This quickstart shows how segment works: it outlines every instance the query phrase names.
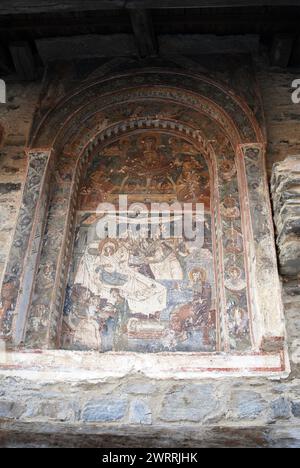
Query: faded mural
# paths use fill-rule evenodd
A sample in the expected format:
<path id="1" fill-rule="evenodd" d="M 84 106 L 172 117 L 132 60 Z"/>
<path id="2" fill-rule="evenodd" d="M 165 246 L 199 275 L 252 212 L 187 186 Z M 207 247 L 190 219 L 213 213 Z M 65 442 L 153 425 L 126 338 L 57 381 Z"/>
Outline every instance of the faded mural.
<path id="1" fill-rule="evenodd" d="M 63 348 L 70 349 L 109 351 L 162 352 L 166 351 L 189 352 L 216 352 L 218 313 L 217 308 L 211 197 L 211 175 L 205 157 L 187 141 L 167 134 L 155 133 L 144 133 L 124 138 L 106 148 L 91 162 L 86 179 L 80 191 L 75 245 L 65 305 L 63 339 Z M 167 202 L 180 202 L 201 203 L 205 205 L 204 243 L 198 243 L 187 239 L 162 236 L 164 225 L 162 221 L 158 222 L 154 236 L 116 239 L 98 239 L 96 226 L 99 220 L 97 207 L 100 202 L 117 203 L 119 194 L 126 194 L 130 202 L 156 203 Z M 233 239 L 232 248 L 238 248 L 239 237 Z M 234 210 L 231 201 L 226 209 Z M 232 280 L 238 282 L 234 273 Z"/>
<path id="2" fill-rule="evenodd" d="M 88 86 L 49 114 L 50 124 L 43 124 L 32 136 L 32 148 L 56 148 L 50 153 L 34 149 L 28 153 L 30 164 L 22 200 L 22 209 L 6 267 L 0 302 L 0 334 L 12 347 L 18 345 L 33 349 L 57 349 L 154 353 L 177 352 L 252 356 L 278 348 L 283 344 L 280 312 L 274 322 L 264 285 L 272 280 L 276 292 L 278 286 L 273 244 L 273 235 L 264 178 L 264 147 L 256 131 L 253 119 L 229 91 L 209 79 L 191 76 L 180 72 L 135 72 L 131 75 L 123 75 Z M 98 203 L 106 202 L 117 208 L 120 195 L 126 195 L 129 203 L 201 203 L 204 207 L 204 243 L 192 242 L 186 237 L 165 236 L 166 227 L 162 219 L 156 223 L 156 234 L 150 238 L 97 236 L 97 227 L 102 218 L 97 211 Z M 122 225 L 122 211 L 117 209 L 118 226 Z M 24 281 L 27 288 L 19 287 Z"/>
<path id="3" fill-rule="evenodd" d="M 241 203 L 235 155 L 226 139 L 217 157 L 215 169 L 208 157 L 187 140 L 179 136 L 151 130 L 128 135 L 107 146 L 90 159 L 87 172 L 79 192 L 75 243 L 65 302 L 62 345 L 66 349 L 110 351 L 159 352 L 217 352 L 224 348 L 238 352 L 248 352 L 252 348 L 249 303 L 249 288 L 247 282 Z M 100 219 L 96 209 L 101 201 L 109 203 L 118 208 L 119 194 L 127 196 L 129 203 L 199 203 L 204 205 L 204 243 L 193 242 L 186 238 L 167 238 L 163 234 L 165 227 L 163 222 L 159 221 L 155 234 L 144 238 L 113 238 L 99 239 L 96 228 Z M 118 213 L 118 223 L 122 221 L 122 213 Z"/>

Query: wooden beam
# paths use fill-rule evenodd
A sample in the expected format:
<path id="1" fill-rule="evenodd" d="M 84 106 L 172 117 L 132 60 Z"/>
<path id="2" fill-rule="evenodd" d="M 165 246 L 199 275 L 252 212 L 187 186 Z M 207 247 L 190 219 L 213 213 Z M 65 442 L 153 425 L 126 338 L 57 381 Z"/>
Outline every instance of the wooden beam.
<path id="1" fill-rule="evenodd" d="M 237 7 L 290 6 L 299 6 L 299 0 L 84 0 L 86 1 L 78 0 L 45 0 L 1 0 L 1 4 L 0 15 L 17 14 L 33 14 L 45 12 L 66 12 L 108 10 L 137 8 L 144 9 L 185 8 L 196 8 Z"/>
<path id="2" fill-rule="evenodd" d="M 151 14 L 149 10 L 131 9 L 130 14 L 131 20 L 136 42 L 140 57 L 145 58 L 143 57 L 153 56 L 157 55 L 158 51 L 158 47 L 157 40 L 154 30 Z"/>
<path id="3" fill-rule="evenodd" d="M 97 57 L 105 57 L 109 58 L 114 57 L 128 57 L 137 56 L 137 52 L 133 34 L 115 34 L 111 35 L 88 35 L 39 39 L 35 41 L 39 55 L 44 63 L 60 60 L 87 59 Z"/>
<path id="4" fill-rule="evenodd" d="M 0 44 L 0 72 L 7 74 L 12 72 L 13 71 L 11 62 L 8 55 L 6 48 Z"/>
<path id="5" fill-rule="evenodd" d="M 163 56 L 176 56 L 180 55 L 195 56 L 210 54 L 245 54 L 258 53 L 259 49 L 259 35 L 246 35 L 224 36 L 193 34 L 166 34 L 158 36 L 159 48 L 160 54 Z"/>
<path id="6" fill-rule="evenodd" d="M 117 57 L 137 57 L 137 52 L 133 34 L 115 34 L 113 35 L 88 35 L 39 39 L 35 41 L 40 56 L 44 63 L 53 62 L 59 60 L 86 59 L 104 57 L 110 58 Z M 232 36 L 221 37 L 210 35 L 201 35 L 197 34 L 187 35 L 158 35 L 159 52 L 164 56 L 172 56 L 180 54 L 185 55 L 192 55 L 215 54 L 213 53 L 223 54 L 232 53 L 247 54 L 258 51 L 259 47 L 259 36 L 254 35 Z"/>
<path id="7" fill-rule="evenodd" d="M 201 8 L 221 8 L 244 7 L 289 6 L 299 6 L 299 0 L 225 0 L 128 0 L 126 3 L 126 8 L 134 8 L 157 9 L 169 9 L 174 8 L 178 9 Z"/>
<path id="8" fill-rule="evenodd" d="M 285 68 L 289 65 L 293 49 L 294 41 L 294 37 L 290 35 L 286 34 L 278 34 L 274 36 L 271 48 L 270 55 L 270 61 L 272 66 L 280 67 Z"/>
<path id="9" fill-rule="evenodd" d="M 290 66 L 299 68 L 300 66 L 300 37 L 299 37 L 295 40 L 291 58 L 290 65 Z M 300 288 L 300 283 L 299 286 Z"/>
<path id="10" fill-rule="evenodd" d="M 15 42 L 10 44 L 9 48 L 16 71 L 20 79 L 28 81 L 35 80 L 37 77 L 37 73 L 34 56 L 30 46 L 27 42 Z"/>

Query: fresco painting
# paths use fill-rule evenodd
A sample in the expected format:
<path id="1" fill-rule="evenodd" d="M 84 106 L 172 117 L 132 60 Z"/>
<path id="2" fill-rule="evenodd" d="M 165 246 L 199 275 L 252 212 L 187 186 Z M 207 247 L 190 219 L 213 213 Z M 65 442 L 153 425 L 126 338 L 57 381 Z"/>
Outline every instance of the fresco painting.
<path id="1" fill-rule="evenodd" d="M 220 210 L 222 225 L 222 237 L 224 269 L 224 282 L 226 302 L 226 318 L 229 348 L 234 351 L 246 351 L 252 347 L 250 330 L 248 289 L 246 273 L 245 253 L 243 232 L 242 225 L 242 212 L 235 157 L 233 152 L 226 148 L 226 158 L 222 155 L 219 164 L 219 182 Z"/>
<path id="2" fill-rule="evenodd" d="M 99 156 L 91 161 L 79 198 L 75 246 L 66 297 L 64 317 L 63 348 L 70 349 L 108 351 L 159 352 L 216 352 L 217 325 L 216 284 L 212 235 L 211 194 L 211 180 L 209 168 L 205 158 L 195 147 L 185 140 L 165 134 L 157 133 L 147 134 L 128 137 L 104 149 Z M 200 203 L 205 205 L 204 242 L 200 244 L 187 238 L 167 238 L 163 235 L 164 223 L 160 220 L 155 236 L 118 238 L 108 238 L 100 240 L 97 236 L 97 207 L 100 202 L 116 203 L 120 194 L 126 194 L 130 202 L 157 203 L 167 202 Z"/>
<path id="3" fill-rule="evenodd" d="M 107 351 L 156 352 L 217 352 L 224 347 L 233 351 L 246 352 L 252 349 L 249 304 L 249 291 L 247 282 L 241 200 L 235 156 L 226 137 L 219 147 L 215 169 L 207 155 L 183 137 L 159 131 L 140 131 L 120 138 L 91 156 L 79 193 L 75 241 L 65 302 L 62 346 L 66 349 Z M 125 196 L 132 205 L 142 203 L 147 207 L 160 203 L 204 205 L 203 242 L 192 241 L 186 236 L 174 237 L 176 221 L 174 217 L 168 236 L 163 218 L 151 219 L 152 226 L 140 224 L 141 231 L 146 231 L 146 236 L 124 236 L 99 238 L 97 227 L 102 219 L 97 210 L 99 203 L 108 203 L 115 208 L 118 231 L 122 230 L 123 215 L 119 207 L 119 195 Z"/>

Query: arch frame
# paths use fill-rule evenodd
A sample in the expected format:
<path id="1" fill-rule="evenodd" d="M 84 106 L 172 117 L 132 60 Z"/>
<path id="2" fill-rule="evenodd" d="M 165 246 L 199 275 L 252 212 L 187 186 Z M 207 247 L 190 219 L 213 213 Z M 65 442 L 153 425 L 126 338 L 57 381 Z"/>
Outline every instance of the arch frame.
<path id="1" fill-rule="evenodd" d="M 251 288 L 255 293 L 249 300 L 252 306 L 253 351 L 247 356 L 250 372 L 275 373 L 287 372 L 288 368 L 285 346 L 285 333 L 279 281 L 277 270 L 270 205 L 266 196 L 267 184 L 264 161 L 265 155 L 265 144 L 263 133 L 246 103 L 225 87 L 207 78 L 181 72 L 180 77 L 187 76 L 197 82 L 203 82 L 223 93 L 226 104 L 230 101 L 232 108 L 237 106 L 244 117 L 236 116 L 236 122 L 213 98 L 180 86 L 174 88 L 167 81 L 174 72 L 163 70 L 142 70 L 139 75 L 147 77 L 146 82 L 136 84 L 136 76 L 131 74 L 105 78 L 95 83 L 86 83 L 74 93 L 64 100 L 44 118 L 37 131 L 32 133 L 31 145 L 28 149 L 28 171 L 23 194 L 23 200 L 11 253 L 7 265 L 4 285 L 2 289 L 2 311 L 8 294 L 3 289 L 8 284 L 13 284 L 10 303 L 2 318 L 2 335 L 11 349 L 23 347 L 48 350 L 58 347 L 66 280 L 66 266 L 69 262 L 72 250 L 76 198 L 85 159 L 98 149 L 99 141 L 106 144 L 129 126 L 133 130 L 156 128 L 161 125 L 173 129 L 179 126 L 187 136 L 195 140 L 213 157 L 214 152 L 211 142 L 206 140 L 198 129 L 185 127 L 183 122 L 155 119 L 148 115 L 112 123 L 107 122 L 100 131 L 88 128 L 86 140 L 76 141 L 78 122 L 83 122 L 82 115 L 89 115 L 87 108 L 95 107 L 99 113 L 99 109 L 92 100 L 91 89 L 97 89 L 105 84 L 112 87 L 114 82 L 131 76 L 135 82 L 129 91 L 134 95 L 135 90 L 140 92 L 141 99 L 145 99 L 145 90 L 149 90 L 148 80 L 152 73 L 158 78 L 159 73 L 168 78 L 164 86 L 157 82 L 149 91 L 166 91 L 166 95 L 159 97 L 165 102 L 179 103 L 175 98 L 176 93 L 185 97 L 185 106 L 192 106 L 191 102 L 199 102 L 195 109 L 217 122 L 229 139 L 234 148 L 240 185 L 247 254 L 250 261 L 247 270 L 252 281 Z M 35 299 L 38 274 L 45 265 L 41 264 L 48 222 L 51 217 L 51 204 L 56 190 L 69 191 L 66 203 L 66 224 L 61 234 L 59 253 L 53 279 L 50 304 L 39 310 L 39 314 L 30 317 L 30 311 Z M 259 202 L 263 204 L 263 212 L 267 219 L 264 235 L 269 252 L 262 252 L 253 232 L 255 206 Z M 52 186 L 52 180 L 57 181 L 57 170 L 62 156 L 70 155 L 69 164 L 77 166 L 68 183 Z M 262 257 L 270 265 L 268 272 L 278 303 L 275 311 L 270 311 L 263 289 L 266 276 L 261 265 Z M 128 96 L 128 89 L 117 88 L 110 93 L 96 94 L 96 99 L 103 102 L 107 96 L 112 99 L 109 109 L 115 104 L 113 97 L 119 96 L 123 105 L 133 101 L 122 98 L 122 93 Z M 253 150 L 256 156 L 255 162 L 261 171 L 260 186 L 255 189 L 250 179 Z M 194 365 L 197 375 L 205 375 L 205 369 L 214 372 L 217 366 L 199 367 L 198 359 L 210 359 L 196 352 Z M 18 228 L 28 213 L 32 213 L 32 222 L 27 225 L 21 242 Z M 255 141 L 248 141 L 237 123 L 249 122 L 249 134 L 255 135 Z M 245 361 L 245 355 L 230 353 L 228 343 L 224 349 L 230 362 L 230 357 Z M 57 118 L 59 129 L 53 138 L 46 129 L 54 127 Z M 226 358 L 219 370 L 237 372 L 231 367 L 226 365 Z M 30 329 L 38 333 L 38 339 L 34 341 Z M 41 331 L 37 324 L 46 322 L 47 326 Z M 78 97 L 85 102 L 82 106 L 75 103 Z M 38 171 L 36 167 L 37 159 L 43 161 Z M 18 246 L 19 260 L 13 250 Z M 60 122 L 61 114 L 67 114 L 64 120 Z M 190 373 L 189 366 L 183 373 Z M 156 360 L 151 356 L 148 362 Z M 150 100 L 158 96 L 148 96 Z"/>

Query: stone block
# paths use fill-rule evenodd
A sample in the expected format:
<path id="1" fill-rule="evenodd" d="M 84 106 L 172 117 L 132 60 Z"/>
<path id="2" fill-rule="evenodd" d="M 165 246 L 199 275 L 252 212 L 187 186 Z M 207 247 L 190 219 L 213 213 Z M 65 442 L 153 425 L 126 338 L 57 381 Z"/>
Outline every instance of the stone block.
<path id="1" fill-rule="evenodd" d="M 300 418 L 300 401 L 293 401 L 292 404 L 292 413 L 294 417 L 299 418 Z"/>
<path id="2" fill-rule="evenodd" d="M 103 399 L 101 400 L 94 400 L 87 403 L 84 407 L 82 413 L 81 420 L 88 422 L 111 422 L 120 420 L 124 418 L 127 408 L 127 401 L 124 399 Z"/>
<path id="3" fill-rule="evenodd" d="M 167 394 L 163 402 L 163 406 L 161 412 L 161 419 L 165 421 L 175 422 L 178 421 L 185 421 L 198 422 L 203 421 L 210 417 L 214 417 L 219 408 L 219 404 L 215 394 L 215 387 L 211 384 L 202 384 L 196 385 L 176 386 Z"/>
<path id="4" fill-rule="evenodd" d="M 31 405 L 26 412 L 25 417 L 30 418 L 39 418 L 48 420 L 63 421 L 74 421 L 76 417 L 76 405 L 67 401 L 46 401 L 38 402 L 33 400 Z"/>
<path id="5" fill-rule="evenodd" d="M 9 183 L 0 183 L 0 193 L 1 195 L 5 195 L 12 192 L 17 192 L 21 190 L 21 184 Z"/>
<path id="6" fill-rule="evenodd" d="M 1 400 L 0 403 L 0 418 L 9 419 L 19 419 L 26 409 L 26 405 L 7 400 Z"/>
<path id="7" fill-rule="evenodd" d="M 135 400 L 130 403 L 129 421 L 131 424 L 135 424 L 148 425 L 152 423 L 152 412 L 148 402 L 147 402 L 143 400 Z"/>
<path id="8" fill-rule="evenodd" d="M 290 403 L 287 399 L 282 397 L 282 398 L 277 399 L 271 403 L 272 418 L 277 419 L 289 419 L 291 416 L 291 410 Z"/>
<path id="9" fill-rule="evenodd" d="M 134 394 L 138 395 L 139 394 L 148 395 L 154 393 L 156 390 L 156 386 L 153 384 L 149 383 L 137 382 L 138 383 L 134 383 L 126 384 L 123 388 L 124 392 L 130 394 Z"/>
<path id="10" fill-rule="evenodd" d="M 231 410 L 233 417 L 237 417 L 239 419 L 247 419 L 252 420 L 257 418 L 263 414 L 263 412 L 267 409 L 267 405 L 266 401 L 262 398 L 260 394 L 252 391 L 235 391 L 232 395 L 230 404 Z"/>

